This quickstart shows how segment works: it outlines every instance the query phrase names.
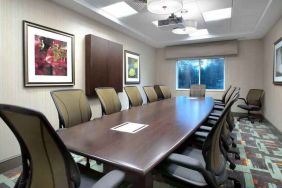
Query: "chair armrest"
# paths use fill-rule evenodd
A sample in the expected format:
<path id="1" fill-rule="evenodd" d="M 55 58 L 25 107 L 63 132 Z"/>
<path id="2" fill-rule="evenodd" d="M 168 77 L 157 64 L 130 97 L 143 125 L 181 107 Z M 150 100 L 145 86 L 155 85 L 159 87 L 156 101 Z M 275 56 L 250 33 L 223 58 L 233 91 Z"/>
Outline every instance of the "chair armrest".
<path id="1" fill-rule="evenodd" d="M 239 99 L 244 101 L 246 105 L 247 104 L 248 104 L 245 98 L 238 98 L 239 101 Z"/>
<path id="2" fill-rule="evenodd" d="M 176 164 L 180 166 L 194 170 L 200 172 L 209 185 L 213 184 L 215 186 L 213 187 L 218 187 L 214 176 L 207 170 L 205 168 L 199 160 L 192 158 L 188 156 L 174 153 L 171 153 L 166 160 L 169 162 Z"/>
<path id="3" fill-rule="evenodd" d="M 214 102 L 214 105 L 221 106 L 223 106 L 224 108 L 225 104 L 226 103 L 218 103 Z"/>
<path id="4" fill-rule="evenodd" d="M 183 167 L 195 170 L 201 172 L 206 171 L 206 170 L 200 162 L 196 159 L 192 158 L 188 156 L 175 153 L 173 153 L 168 156 L 167 161 L 178 165 Z"/>
<path id="5" fill-rule="evenodd" d="M 213 112 L 208 115 L 213 116 L 219 117 L 223 114 L 221 113 L 222 114 L 219 113 Z"/>
<path id="6" fill-rule="evenodd" d="M 212 108 L 215 110 L 222 110 L 220 111 L 224 110 L 225 107 L 224 106 L 216 105 Z"/>
<path id="7" fill-rule="evenodd" d="M 214 99 L 214 102 L 224 102 L 220 99 Z"/>
<path id="8" fill-rule="evenodd" d="M 217 116 L 209 115 L 208 118 L 208 120 L 219 120 L 219 117 Z"/>
<path id="9" fill-rule="evenodd" d="M 115 188 L 119 186 L 124 179 L 125 178 L 125 174 L 121 171 L 117 170 L 114 170 L 108 173 L 104 176 L 97 182 L 91 187 L 93 188 Z"/>

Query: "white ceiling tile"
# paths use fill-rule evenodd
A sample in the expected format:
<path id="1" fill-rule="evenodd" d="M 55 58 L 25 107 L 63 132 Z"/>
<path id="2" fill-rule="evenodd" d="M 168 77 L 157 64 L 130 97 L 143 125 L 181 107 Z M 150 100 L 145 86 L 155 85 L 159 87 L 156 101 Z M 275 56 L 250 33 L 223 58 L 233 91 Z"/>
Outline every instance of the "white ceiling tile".
<path id="1" fill-rule="evenodd" d="M 206 23 L 207 27 L 208 30 L 210 34 L 215 35 L 223 34 L 228 33 L 230 33 L 230 23 L 231 25 L 230 19 L 225 19 L 227 20 L 221 20 L 217 21 L 209 22 Z"/>
<path id="2" fill-rule="evenodd" d="M 214 10 L 226 8 L 232 7 L 232 0 L 197 0 L 198 5 L 200 9 L 202 12 Z M 248 0 L 244 0 L 246 1 Z"/>

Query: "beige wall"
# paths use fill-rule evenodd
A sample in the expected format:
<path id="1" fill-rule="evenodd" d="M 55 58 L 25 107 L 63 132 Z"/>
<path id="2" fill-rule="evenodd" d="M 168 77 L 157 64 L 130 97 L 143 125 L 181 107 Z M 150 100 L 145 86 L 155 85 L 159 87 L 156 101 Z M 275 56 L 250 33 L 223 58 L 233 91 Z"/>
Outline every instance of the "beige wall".
<path id="1" fill-rule="evenodd" d="M 263 71 L 262 67 L 263 59 L 263 45 L 261 40 L 247 40 L 245 41 L 239 41 L 239 55 L 235 56 L 230 56 L 225 57 L 225 86 L 232 85 L 241 87 L 241 96 L 245 97 L 247 93 L 250 88 L 263 88 Z M 164 49 L 158 49 L 156 59 L 156 82 L 162 84 L 166 84 L 170 86 L 174 95 L 189 95 L 189 91 L 176 91 L 176 65 L 175 60 L 164 60 Z M 223 92 L 215 91 L 211 91 L 206 94 L 219 99 Z M 239 111 L 239 108 L 234 108 L 234 111 Z"/>
<path id="2" fill-rule="evenodd" d="M 141 84 L 146 85 L 153 84 L 155 78 L 154 73 L 155 49 L 139 41 L 127 36 L 104 25 L 82 16 L 51 2 L 43 0 L 0 0 L 0 55 L 1 59 L 0 64 L 0 103 L 8 103 L 32 108 L 40 111 L 44 113 L 55 128 L 58 128 L 58 119 L 56 110 L 49 93 L 52 90 L 62 88 L 23 88 L 23 72 L 22 33 L 22 20 L 26 20 L 70 33 L 75 34 L 75 73 L 76 81 L 75 88 L 80 88 L 84 89 L 85 85 L 85 80 L 84 75 L 85 70 L 84 37 L 87 34 L 92 34 L 123 44 L 124 49 L 136 52 L 141 54 Z M 16 140 L 8 128 L 0 120 L 0 162 L 19 154 L 19 148 Z M 91 99 L 90 101 L 94 117 L 99 117 L 101 114 L 100 106 L 97 100 Z M 127 99 L 124 93 L 119 94 L 122 101 L 123 108 L 127 108 Z"/>
<path id="3" fill-rule="evenodd" d="M 264 113 L 265 117 L 281 131 L 282 131 L 282 114 L 281 116 L 282 108 L 282 86 L 276 85 L 273 84 L 273 62 L 274 48 L 274 44 L 278 39 L 282 37 L 282 17 L 268 33 L 264 38 L 263 40 L 264 46 L 264 62 L 263 66 L 264 72 L 264 86 L 265 94 L 264 109 Z"/>

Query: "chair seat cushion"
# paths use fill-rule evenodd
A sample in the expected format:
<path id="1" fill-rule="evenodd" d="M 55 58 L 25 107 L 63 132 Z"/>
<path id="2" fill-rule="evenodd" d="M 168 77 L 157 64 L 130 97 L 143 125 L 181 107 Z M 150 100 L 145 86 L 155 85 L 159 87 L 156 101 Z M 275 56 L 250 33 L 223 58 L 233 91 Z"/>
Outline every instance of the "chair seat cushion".
<path id="1" fill-rule="evenodd" d="M 207 138 L 209 133 L 210 132 L 196 131 L 194 135 L 197 136 L 204 138 Z"/>
<path id="2" fill-rule="evenodd" d="M 212 127 L 203 125 L 201 127 L 200 125 L 200 130 L 209 131 L 213 130 L 212 129 Z"/>
<path id="3" fill-rule="evenodd" d="M 93 176 L 87 174 L 81 173 L 81 179 L 80 188 L 90 188 L 98 181 L 94 179 Z"/>
<path id="4" fill-rule="evenodd" d="M 260 107 L 255 105 L 238 105 L 238 107 L 246 110 L 253 111 L 259 111 L 260 109 Z"/>
<path id="5" fill-rule="evenodd" d="M 166 170 L 169 174 L 171 176 L 181 180 L 187 183 L 198 186 L 203 187 L 203 186 L 207 186 L 207 184 L 202 174 L 196 171 L 177 165 L 172 163 L 166 166 Z M 204 159 L 202 155 L 202 151 L 198 149 L 190 147 L 186 148 L 181 154 L 182 154 L 198 160 L 199 160 L 205 168 L 206 165 Z"/>
<path id="6" fill-rule="evenodd" d="M 214 112 L 210 113 L 211 116 L 215 116 L 220 117 L 222 115 L 223 111 L 217 112 L 219 111 L 214 111 L 216 112 L 212 111 Z"/>

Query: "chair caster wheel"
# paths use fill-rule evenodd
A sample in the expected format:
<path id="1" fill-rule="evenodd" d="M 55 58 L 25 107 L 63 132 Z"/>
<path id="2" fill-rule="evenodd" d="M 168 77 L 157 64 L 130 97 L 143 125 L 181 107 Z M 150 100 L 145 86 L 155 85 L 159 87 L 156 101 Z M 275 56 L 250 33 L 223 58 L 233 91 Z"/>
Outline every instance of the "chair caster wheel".
<path id="1" fill-rule="evenodd" d="M 240 160 L 240 155 L 239 154 L 235 154 L 235 158 L 236 160 Z"/>
<path id="2" fill-rule="evenodd" d="M 237 180 L 234 180 L 234 188 L 241 188 L 242 187 L 241 183 Z"/>
<path id="3" fill-rule="evenodd" d="M 229 167 L 231 167 L 229 168 L 233 170 L 237 167 L 236 166 L 234 163 L 230 163 Z"/>
<path id="4" fill-rule="evenodd" d="M 236 148 L 237 146 L 237 144 L 236 143 L 232 143 L 232 147 Z"/>

